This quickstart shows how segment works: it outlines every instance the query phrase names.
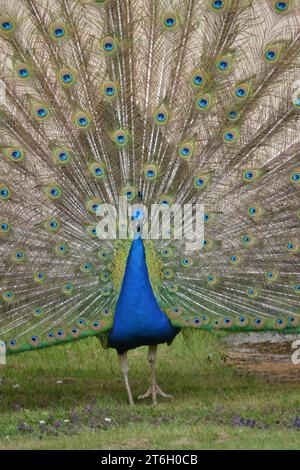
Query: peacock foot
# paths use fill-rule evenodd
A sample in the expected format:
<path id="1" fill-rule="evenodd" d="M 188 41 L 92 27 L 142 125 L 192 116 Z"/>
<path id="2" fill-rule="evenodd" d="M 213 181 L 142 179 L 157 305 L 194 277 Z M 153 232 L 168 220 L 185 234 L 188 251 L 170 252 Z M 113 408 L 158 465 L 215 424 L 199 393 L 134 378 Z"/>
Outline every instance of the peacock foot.
<path id="1" fill-rule="evenodd" d="M 159 395 L 165 398 L 172 398 L 174 397 L 170 394 L 167 394 L 162 391 L 158 384 L 153 384 L 155 385 L 151 385 L 145 394 L 139 396 L 138 399 L 141 400 L 151 397 L 152 397 L 152 401 L 155 406 L 157 403 L 157 396 Z"/>

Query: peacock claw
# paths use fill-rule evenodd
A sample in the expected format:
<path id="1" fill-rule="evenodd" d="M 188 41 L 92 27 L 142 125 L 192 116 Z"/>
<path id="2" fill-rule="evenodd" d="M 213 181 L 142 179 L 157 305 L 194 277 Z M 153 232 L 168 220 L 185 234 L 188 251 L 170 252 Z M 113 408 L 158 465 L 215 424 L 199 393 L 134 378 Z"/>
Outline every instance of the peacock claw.
<path id="1" fill-rule="evenodd" d="M 152 397 L 153 404 L 156 405 L 157 403 L 157 396 L 159 395 L 163 397 L 169 399 L 174 397 L 170 394 L 167 394 L 162 391 L 158 384 L 156 384 L 151 386 L 150 386 L 146 393 L 142 395 L 139 396 L 138 399 L 141 400 L 151 397 Z"/>

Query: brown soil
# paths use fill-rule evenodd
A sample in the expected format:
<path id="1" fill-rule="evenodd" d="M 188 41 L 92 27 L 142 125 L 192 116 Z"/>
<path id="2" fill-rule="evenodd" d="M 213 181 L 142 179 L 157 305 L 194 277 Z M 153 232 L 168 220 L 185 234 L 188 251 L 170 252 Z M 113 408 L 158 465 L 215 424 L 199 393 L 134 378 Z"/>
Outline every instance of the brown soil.
<path id="1" fill-rule="evenodd" d="M 239 369 L 262 377 L 266 380 L 272 382 L 300 382 L 300 365 L 293 365 L 291 358 L 294 351 L 292 348 L 292 340 L 287 339 L 286 342 L 277 342 L 272 339 L 271 341 L 257 342 L 243 342 L 243 337 L 240 342 L 235 340 L 232 345 L 226 341 L 225 352 L 225 360 L 226 364 L 234 365 Z"/>

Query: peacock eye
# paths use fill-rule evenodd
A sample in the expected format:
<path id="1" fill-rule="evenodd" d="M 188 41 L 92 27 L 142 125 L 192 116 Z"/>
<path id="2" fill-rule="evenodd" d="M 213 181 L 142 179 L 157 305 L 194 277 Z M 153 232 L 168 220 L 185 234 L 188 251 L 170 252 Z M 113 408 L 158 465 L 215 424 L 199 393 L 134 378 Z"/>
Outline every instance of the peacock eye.
<path id="1" fill-rule="evenodd" d="M 270 51 L 266 51 L 265 56 L 267 60 L 271 61 L 276 59 L 276 52 L 274 51 L 268 50 Z"/>
<path id="2" fill-rule="evenodd" d="M 61 152 L 59 155 L 59 160 L 64 161 L 66 161 L 68 157 L 69 156 L 65 153 L 67 152 Z"/>
<path id="3" fill-rule="evenodd" d="M 23 67 L 18 70 L 18 75 L 22 78 L 26 78 L 28 77 L 30 73 L 28 68 Z"/>
<path id="4" fill-rule="evenodd" d="M 223 135 L 223 140 L 226 144 L 231 145 L 236 144 L 234 143 L 238 142 L 240 136 L 239 131 L 239 130 L 235 128 L 231 128 L 227 130 L 226 130 Z"/>
<path id="5" fill-rule="evenodd" d="M 201 85 L 203 83 L 203 79 L 200 75 L 196 75 L 195 77 L 194 75 L 193 81 L 195 85 Z"/>
<path id="6" fill-rule="evenodd" d="M 237 97 L 244 97 L 246 94 L 246 92 L 244 88 L 241 87 L 237 89 L 236 92 L 235 91 Z"/>
<path id="7" fill-rule="evenodd" d="M 227 70 L 229 66 L 229 63 L 227 61 L 223 60 L 221 60 L 218 64 L 218 68 L 223 71 Z"/>
<path id="8" fill-rule="evenodd" d="M 166 18 L 165 21 L 165 25 L 168 27 L 172 27 L 175 23 L 175 19 L 173 18 Z"/>
<path id="9" fill-rule="evenodd" d="M 42 308 L 38 307 L 34 308 L 33 312 L 34 316 L 41 316 L 43 312 Z"/>
<path id="10" fill-rule="evenodd" d="M 0 16 L 0 33 L 2 33 L 2 35 L 7 37 L 11 35 L 14 32 L 15 28 L 15 24 L 10 18 L 6 17 Z"/>
<path id="11" fill-rule="evenodd" d="M 105 88 L 105 91 L 106 95 L 111 96 L 115 93 L 115 91 L 113 87 L 111 86 L 109 86 Z"/>
<path id="12" fill-rule="evenodd" d="M 228 131 L 225 135 L 225 139 L 229 141 L 231 141 L 235 138 L 234 137 L 233 133 L 229 132 Z"/>
<path id="13" fill-rule="evenodd" d="M 7 291 L 3 292 L 2 297 L 2 298 L 4 301 L 9 303 L 13 301 L 15 297 L 15 293 L 14 295 L 13 291 L 8 290 L 10 291 Z"/>
<path id="14" fill-rule="evenodd" d="M 114 142 L 121 148 L 125 147 L 129 140 L 129 136 L 127 131 L 123 130 L 118 130 L 114 132 L 113 137 Z"/>
<path id="15" fill-rule="evenodd" d="M 193 265 L 193 262 L 192 258 L 184 258 L 181 260 L 181 264 L 185 267 L 189 267 Z"/>
<path id="16" fill-rule="evenodd" d="M 25 252 L 21 251 L 15 251 L 12 256 L 12 260 L 18 263 L 25 261 L 26 257 L 26 256 Z"/>
<path id="17" fill-rule="evenodd" d="M 62 78 L 65 83 L 69 83 L 71 82 L 73 78 L 71 74 L 64 74 L 62 77 Z"/>
<path id="18" fill-rule="evenodd" d="M 280 11 L 284 11 L 288 8 L 288 4 L 287 2 L 277 1 L 275 5 L 276 9 Z"/>
<path id="19" fill-rule="evenodd" d="M 0 199 L 4 201 L 7 201 L 10 197 L 11 193 L 10 189 L 6 186 L 5 186 L 0 185 Z"/>
<path id="20" fill-rule="evenodd" d="M 160 122 L 164 122 L 166 119 L 166 117 L 164 113 L 158 113 L 157 116 L 157 120 Z"/>
<path id="21" fill-rule="evenodd" d="M 54 35 L 58 38 L 60 38 L 64 36 L 65 34 L 65 32 L 63 28 L 59 27 L 60 28 L 56 28 L 54 31 Z"/>
<path id="22" fill-rule="evenodd" d="M 47 116 L 48 112 L 46 109 L 47 108 L 41 108 L 43 107 L 39 108 L 38 108 L 36 112 L 39 117 L 43 118 Z"/>
<path id="23" fill-rule="evenodd" d="M 87 118 L 85 117 L 80 117 L 78 120 L 79 124 L 82 126 L 86 126 L 87 122 Z"/>
<path id="24" fill-rule="evenodd" d="M 220 0 L 216 0 L 212 2 L 212 6 L 217 9 L 221 9 L 224 5 L 224 1 Z"/>
<path id="25" fill-rule="evenodd" d="M 203 98 L 198 101 L 198 105 L 202 108 L 206 108 L 208 105 L 208 100 L 207 100 Z"/>
<path id="26" fill-rule="evenodd" d="M 7 31 L 11 30 L 13 26 L 11 22 L 8 21 L 4 21 L 1 25 L 2 29 L 6 31 Z"/>

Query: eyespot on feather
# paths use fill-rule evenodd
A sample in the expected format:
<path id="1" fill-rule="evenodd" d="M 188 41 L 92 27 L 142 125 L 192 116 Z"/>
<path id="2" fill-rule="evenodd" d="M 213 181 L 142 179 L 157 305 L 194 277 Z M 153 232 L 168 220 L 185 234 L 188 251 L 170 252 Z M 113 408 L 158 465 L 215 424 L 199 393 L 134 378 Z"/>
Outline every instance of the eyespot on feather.
<path id="1" fill-rule="evenodd" d="M 152 164 L 148 164 L 144 166 L 144 177 L 149 181 L 155 181 L 159 175 L 159 169 L 156 165 Z"/>
<path id="2" fill-rule="evenodd" d="M 208 0 L 208 3 L 211 9 L 216 13 L 223 13 L 229 10 L 231 6 L 231 0 Z"/>
<path id="3" fill-rule="evenodd" d="M 155 111 L 153 115 L 154 122 L 159 126 L 166 126 L 168 123 L 170 119 L 170 114 L 169 109 L 164 105 L 160 105 Z"/>
<path id="4" fill-rule="evenodd" d="M 288 13 L 291 9 L 293 5 L 293 0 L 287 0 L 283 1 L 271 0 L 271 3 L 275 12 L 278 14 L 282 15 Z"/>
<path id="5" fill-rule="evenodd" d="M 117 53 L 118 48 L 118 44 L 117 40 L 114 37 L 107 35 L 103 37 L 102 37 L 99 42 L 99 48 L 102 53 L 107 57 L 110 57 Z"/>
<path id="6" fill-rule="evenodd" d="M 7 201 L 11 198 L 12 192 L 9 186 L 5 183 L 0 183 L 0 200 L 3 201 Z"/>
<path id="7" fill-rule="evenodd" d="M 172 12 L 168 12 L 164 14 L 161 21 L 162 21 L 162 28 L 166 31 L 174 31 L 178 29 L 179 25 L 180 25 L 178 16 L 176 13 Z"/>
<path id="8" fill-rule="evenodd" d="M 77 111 L 73 116 L 73 121 L 76 127 L 81 130 L 85 130 L 89 128 L 91 124 L 91 119 L 88 113 L 81 111 Z"/>
<path id="9" fill-rule="evenodd" d="M 209 82 L 211 78 L 209 74 L 203 70 L 201 69 L 195 69 L 192 74 L 191 79 L 191 83 L 193 87 L 197 90 L 204 90 Z"/>
<path id="10" fill-rule="evenodd" d="M 120 86 L 118 82 L 110 81 L 106 81 L 100 84 L 100 92 L 103 97 L 106 101 L 112 102 L 113 101 L 118 97 L 120 89 Z"/>
<path id="11" fill-rule="evenodd" d="M 12 224 L 8 219 L 4 218 L 0 218 L 0 238 L 2 238 L 6 237 L 11 233 L 12 229 Z"/>
<path id="12" fill-rule="evenodd" d="M 236 143 L 239 139 L 240 133 L 239 135 L 239 130 L 236 128 L 229 128 L 225 130 L 223 134 L 223 140 L 226 144 L 230 144 L 231 145 Z"/>
<path id="13" fill-rule="evenodd" d="M 27 80 L 31 77 L 32 73 L 32 71 L 30 67 L 27 64 L 19 62 L 17 62 L 14 64 L 14 68 L 17 78 L 22 79 L 20 80 L 25 81 Z"/>
<path id="14" fill-rule="evenodd" d="M 235 85 L 234 90 L 234 97 L 237 102 L 243 102 L 247 100 L 251 95 L 252 91 L 252 85 L 250 80 L 242 82 L 240 82 Z"/>
<path id="15" fill-rule="evenodd" d="M 208 92 L 206 93 L 201 93 L 197 95 L 195 102 L 195 109 L 201 112 L 205 112 L 210 111 L 214 103 L 214 98 L 212 94 Z"/>
<path id="16" fill-rule="evenodd" d="M 23 162 L 26 156 L 26 151 L 24 148 L 18 147 L 2 147 L 1 150 L 3 154 L 8 160 L 10 162 L 16 163 L 20 163 Z"/>
<path id="17" fill-rule="evenodd" d="M 132 202 L 135 198 L 137 194 L 136 188 L 134 186 L 128 185 L 124 187 L 121 193 L 121 196 L 123 196 L 127 198 L 128 202 Z"/>
<path id="18" fill-rule="evenodd" d="M 106 175 L 106 169 L 105 165 L 99 162 L 91 162 L 88 167 L 90 175 L 97 180 L 102 180 Z"/>
<path id="19" fill-rule="evenodd" d="M 77 73 L 76 71 L 70 68 L 64 67 L 57 71 L 57 78 L 62 87 L 68 88 L 72 87 L 76 82 L 77 78 Z"/>
<path id="20" fill-rule="evenodd" d="M 0 35 L 6 38 L 8 38 L 13 35 L 16 29 L 16 23 L 11 17 L 5 16 L 0 16 Z"/>
<path id="21" fill-rule="evenodd" d="M 67 25 L 61 22 L 52 22 L 50 25 L 49 29 L 49 33 L 52 40 L 58 44 L 64 41 L 69 38 L 69 33 Z"/>
<path id="22" fill-rule="evenodd" d="M 194 187 L 198 190 L 202 190 L 206 188 L 209 184 L 211 181 L 211 177 L 210 173 L 205 173 L 207 174 L 200 174 L 194 178 Z"/>

